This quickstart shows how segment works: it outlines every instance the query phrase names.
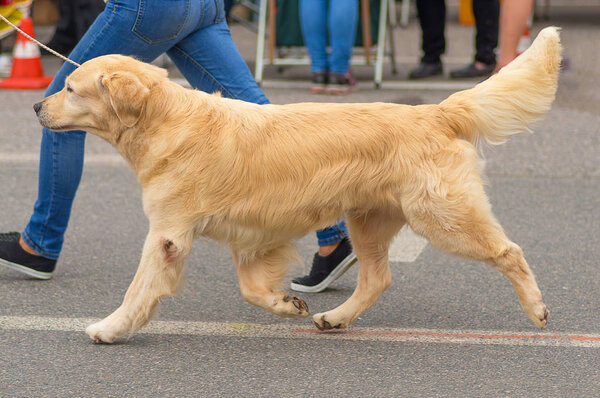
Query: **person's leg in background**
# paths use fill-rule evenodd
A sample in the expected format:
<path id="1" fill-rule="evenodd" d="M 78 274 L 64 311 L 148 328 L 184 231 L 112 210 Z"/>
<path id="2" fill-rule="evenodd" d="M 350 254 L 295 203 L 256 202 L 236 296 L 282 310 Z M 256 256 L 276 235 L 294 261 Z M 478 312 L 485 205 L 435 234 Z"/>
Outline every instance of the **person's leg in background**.
<path id="1" fill-rule="evenodd" d="M 85 34 L 98 15 L 103 11 L 105 4 L 103 0 L 77 0 L 77 7 L 75 11 L 76 17 L 72 23 L 75 25 L 75 40 L 72 47 L 73 48 Z"/>
<path id="2" fill-rule="evenodd" d="M 517 56 L 517 52 L 520 39 L 525 31 L 527 24 L 532 12 L 534 0 L 502 0 L 500 12 L 500 25 L 499 29 L 500 43 L 499 59 L 495 69 L 496 72 L 509 63 Z"/>
<path id="3" fill-rule="evenodd" d="M 327 46 L 328 42 L 327 11 L 329 0 L 300 0 L 299 5 L 299 15 L 303 38 L 310 57 L 310 67 L 312 75 L 312 92 L 317 94 L 326 92 L 326 87 L 328 83 L 329 64 L 328 63 Z"/>
<path id="4" fill-rule="evenodd" d="M 224 0 L 225 13 L 226 19 L 229 15 L 229 13 L 230 13 L 233 6 L 233 0 Z"/>
<path id="5" fill-rule="evenodd" d="M 495 50 L 498 45 L 499 25 L 499 12 L 500 8 L 499 0 L 474 0 L 473 5 L 473 9 L 476 25 L 475 49 L 476 47 L 475 62 L 485 65 L 489 68 L 491 66 L 495 67 L 496 63 L 496 59 Z"/>
<path id="6" fill-rule="evenodd" d="M 357 29 L 358 17 L 358 9 L 359 5 L 357 0 L 329 0 L 328 24 L 329 38 L 331 46 L 331 52 L 329 56 L 329 79 L 328 92 L 332 94 L 344 94 L 351 91 L 356 82 L 350 75 L 350 62 Z"/>
<path id="7" fill-rule="evenodd" d="M 51 39 L 46 45 L 58 52 L 65 55 L 69 53 L 74 48 L 74 38 L 75 34 L 72 22 L 75 17 L 75 8 L 76 0 L 58 0 L 57 5 L 59 15 L 59 19 L 56 25 L 55 31 Z M 50 53 L 42 49 L 42 54 L 45 55 Z"/>
<path id="8" fill-rule="evenodd" d="M 453 78 L 463 78 L 486 77 L 492 74 L 496 66 L 496 61 L 495 50 L 498 44 L 499 20 L 499 0 L 473 0 L 472 4 L 475 23 L 475 51 L 474 61 L 465 67 L 451 72 L 450 76 Z"/>
<path id="9" fill-rule="evenodd" d="M 58 7 L 60 16 L 53 36 L 47 44 L 47 46 L 64 55 L 70 53 L 103 9 L 105 5 L 103 0 L 58 0 Z M 53 55 L 44 49 L 41 49 L 43 55 Z"/>
<path id="10" fill-rule="evenodd" d="M 422 33 L 422 39 L 421 43 L 423 55 L 418 66 L 410 72 L 409 79 L 419 79 L 443 74 L 443 66 L 441 60 L 441 56 L 445 51 L 445 30 L 446 6 L 444 0 L 416 0 L 419 21 Z"/>

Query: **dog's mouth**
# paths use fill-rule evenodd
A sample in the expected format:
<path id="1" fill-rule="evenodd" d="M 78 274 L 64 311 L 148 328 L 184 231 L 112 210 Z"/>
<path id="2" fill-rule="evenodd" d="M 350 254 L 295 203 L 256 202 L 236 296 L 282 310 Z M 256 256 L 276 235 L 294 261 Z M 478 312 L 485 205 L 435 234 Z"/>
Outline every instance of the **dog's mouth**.
<path id="1" fill-rule="evenodd" d="M 38 120 L 41 126 L 57 132 L 62 131 L 80 130 L 84 129 L 80 126 L 77 126 L 69 124 L 56 124 L 52 123 L 49 121 L 44 116 L 46 115 L 39 115 Z"/>
<path id="2" fill-rule="evenodd" d="M 75 126 L 48 126 L 47 128 L 54 131 L 60 132 L 65 131 L 78 130 L 82 130 L 82 129 Z"/>
<path id="3" fill-rule="evenodd" d="M 43 122 L 40 118 L 40 125 L 45 128 L 47 128 L 54 131 L 65 131 L 77 129 L 73 127 L 75 126 L 63 125 L 64 126 L 58 125 L 54 125 L 50 123 Z"/>
<path id="4" fill-rule="evenodd" d="M 60 132 L 76 130 L 86 130 L 83 128 L 78 126 L 72 125 L 55 125 L 40 123 L 43 127 L 49 129 L 53 131 Z"/>

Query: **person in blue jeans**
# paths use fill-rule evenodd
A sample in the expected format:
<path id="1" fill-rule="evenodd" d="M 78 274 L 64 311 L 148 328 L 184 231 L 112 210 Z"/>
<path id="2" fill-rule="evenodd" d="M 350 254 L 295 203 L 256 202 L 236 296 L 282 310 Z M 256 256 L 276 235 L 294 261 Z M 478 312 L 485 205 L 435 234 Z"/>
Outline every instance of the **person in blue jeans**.
<path id="1" fill-rule="evenodd" d="M 166 52 L 192 86 L 207 92 L 220 92 L 224 96 L 261 104 L 269 104 L 268 100 L 257 85 L 235 46 L 226 23 L 223 0 L 110 0 L 68 57 L 79 64 L 98 56 L 115 53 L 133 56 L 143 61 L 149 62 Z M 0 264 L 4 265 L 38 279 L 49 279 L 54 271 L 57 260 L 61 251 L 73 201 L 82 175 L 85 139 L 85 133 L 81 131 L 57 132 L 44 128 L 42 137 L 39 172 L 38 197 L 30 220 L 23 233 L 13 232 L 0 234 Z M 345 226 L 342 222 L 318 232 L 319 241 L 324 245 L 318 249 L 321 254 L 338 253 L 324 258 L 337 258 L 344 248 L 341 242 L 347 242 Z M 76 67 L 70 63 L 64 63 L 44 95 L 49 96 L 63 89 L 65 79 Z M 344 261 L 355 256 L 346 250 L 343 254 Z M 331 264 L 334 269 L 339 264 Z"/>
<path id="2" fill-rule="evenodd" d="M 349 69 L 351 56 L 356 34 L 358 19 L 358 0 L 300 0 L 299 7 L 300 21 L 304 42 L 311 60 L 312 86 L 312 93 L 345 94 L 352 90 L 356 82 L 350 74 Z M 326 52 L 329 44 L 331 49 L 330 53 Z"/>

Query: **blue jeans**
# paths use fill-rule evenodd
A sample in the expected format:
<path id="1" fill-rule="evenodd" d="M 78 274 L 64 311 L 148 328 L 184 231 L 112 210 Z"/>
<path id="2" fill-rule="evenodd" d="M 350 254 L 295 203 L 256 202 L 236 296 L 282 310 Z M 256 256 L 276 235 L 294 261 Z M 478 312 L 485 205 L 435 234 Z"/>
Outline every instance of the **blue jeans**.
<path id="1" fill-rule="evenodd" d="M 319 246 L 327 245 L 335 243 L 341 240 L 347 236 L 347 228 L 344 220 L 340 220 L 335 224 L 318 231 L 316 233 L 318 241 Z"/>
<path id="2" fill-rule="evenodd" d="M 300 0 L 300 20 L 304 41 L 311 59 L 311 72 L 318 72 L 328 71 L 344 74 L 348 71 L 358 23 L 358 0 Z M 329 41 L 331 49 L 329 56 L 327 52 L 327 45 Z"/>
<path id="3" fill-rule="evenodd" d="M 223 96 L 261 104 L 270 103 L 256 83 L 234 44 L 224 18 L 223 0 L 110 0 L 70 55 L 71 59 L 79 64 L 98 56 L 114 53 L 130 55 L 147 62 L 152 61 L 165 51 L 193 87 L 208 92 L 220 91 Z M 22 235 L 27 244 L 44 257 L 57 260 L 61 250 L 75 195 L 82 175 L 85 138 L 84 131 L 56 132 L 43 128 L 40 158 L 38 195 L 33 214 Z M 48 96 L 62 90 L 65 79 L 75 68 L 71 63 L 64 63 L 44 95 Z"/>

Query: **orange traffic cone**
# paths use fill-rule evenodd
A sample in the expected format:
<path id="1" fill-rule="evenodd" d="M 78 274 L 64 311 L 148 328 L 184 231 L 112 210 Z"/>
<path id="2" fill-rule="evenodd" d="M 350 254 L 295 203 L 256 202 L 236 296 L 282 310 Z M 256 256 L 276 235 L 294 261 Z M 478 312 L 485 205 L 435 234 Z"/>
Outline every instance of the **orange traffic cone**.
<path id="1" fill-rule="evenodd" d="M 472 4 L 473 0 L 459 0 L 459 24 L 466 26 L 473 26 L 475 23 L 474 16 L 472 8 Z"/>
<path id="2" fill-rule="evenodd" d="M 40 53 L 38 46 L 19 32 L 13 52 L 13 60 L 10 77 L 0 81 L 0 88 L 5 89 L 41 89 L 45 88 L 49 85 L 53 78 L 52 76 L 44 76 Z M 30 17 L 24 17 L 20 27 L 24 32 L 34 38 L 33 24 Z"/>

